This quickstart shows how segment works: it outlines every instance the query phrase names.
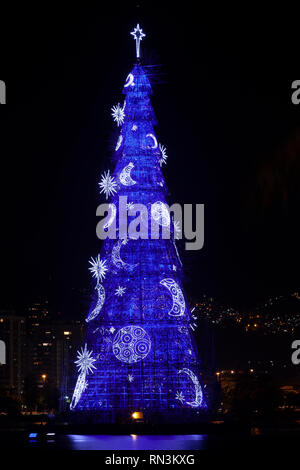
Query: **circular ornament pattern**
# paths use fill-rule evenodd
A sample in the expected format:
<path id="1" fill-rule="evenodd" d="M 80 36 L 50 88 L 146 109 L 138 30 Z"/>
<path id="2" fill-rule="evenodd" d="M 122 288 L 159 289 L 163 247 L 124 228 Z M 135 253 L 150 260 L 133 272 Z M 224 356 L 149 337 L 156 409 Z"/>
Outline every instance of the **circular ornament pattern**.
<path id="1" fill-rule="evenodd" d="M 116 334 L 114 338 L 113 345 L 113 352 L 116 358 L 121 361 L 127 363 L 133 363 L 138 362 L 142 360 L 149 354 L 151 347 L 151 342 L 150 338 L 148 334 L 142 327 L 138 326 L 127 326 L 120 329 Z"/>
<path id="2" fill-rule="evenodd" d="M 169 226 L 170 224 L 170 216 L 169 211 L 166 205 L 161 201 L 157 201 L 151 205 L 151 215 L 154 220 L 159 224 L 163 226 Z"/>

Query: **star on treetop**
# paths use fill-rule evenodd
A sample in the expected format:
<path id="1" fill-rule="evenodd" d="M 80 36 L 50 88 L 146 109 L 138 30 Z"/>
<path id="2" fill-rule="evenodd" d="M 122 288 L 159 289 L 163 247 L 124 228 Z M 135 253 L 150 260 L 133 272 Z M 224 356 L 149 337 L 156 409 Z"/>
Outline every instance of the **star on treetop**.
<path id="1" fill-rule="evenodd" d="M 140 42 L 146 35 L 144 34 L 140 28 L 139 24 L 137 24 L 137 26 L 133 29 L 135 30 L 130 33 L 132 35 L 136 41 L 136 54 L 137 58 L 140 58 Z"/>

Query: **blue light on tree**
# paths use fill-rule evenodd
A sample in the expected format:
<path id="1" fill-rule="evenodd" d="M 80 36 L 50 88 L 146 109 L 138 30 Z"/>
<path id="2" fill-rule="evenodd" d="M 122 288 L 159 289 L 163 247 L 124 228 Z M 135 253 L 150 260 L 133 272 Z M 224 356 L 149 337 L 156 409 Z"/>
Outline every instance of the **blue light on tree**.
<path id="1" fill-rule="evenodd" d="M 109 199 L 110 216 L 106 222 L 106 230 L 115 223 L 117 239 L 106 238 L 103 242 L 100 255 L 90 261 L 90 270 L 95 282 L 95 298 L 86 317 L 87 331 L 84 349 L 79 353 L 76 363 L 79 369 L 70 409 L 81 411 L 87 410 L 122 411 L 126 414 L 138 410 L 159 411 L 197 409 L 206 408 L 202 385 L 199 380 L 200 368 L 199 359 L 193 338 L 194 320 L 184 293 L 182 264 L 175 239 L 180 234 L 181 226 L 171 218 L 167 206 L 167 188 L 161 166 L 167 162 L 166 148 L 158 143 L 155 127 L 157 123 L 150 99 L 152 92 L 150 80 L 139 60 L 125 80 L 123 92 L 126 105 L 112 108 L 113 119 L 122 127 L 115 146 L 115 167 L 102 175 L 99 185 L 102 198 Z M 129 233 L 122 233 L 123 212 L 119 210 L 120 196 L 126 200 L 125 213 L 129 223 L 133 218 L 130 212 L 141 204 L 147 207 L 151 219 L 148 225 L 155 224 L 158 229 L 158 237 L 154 239 L 138 237 L 130 238 Z M 140 42 L 145 36 L 138 24 L 132 34 L 136 42 L 137 59 L 140 57 Z M 167 228 L 173 235 L 173 239 L 163 239 L 161 231 Z"/>

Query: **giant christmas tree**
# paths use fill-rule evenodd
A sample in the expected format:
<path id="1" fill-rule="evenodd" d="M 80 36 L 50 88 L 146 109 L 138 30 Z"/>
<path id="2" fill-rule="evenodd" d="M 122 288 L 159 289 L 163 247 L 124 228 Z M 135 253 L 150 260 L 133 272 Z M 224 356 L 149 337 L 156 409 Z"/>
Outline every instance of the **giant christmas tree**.
<path id="1" fill-rule="evenodd" d="M 123 106 L 118 105 L 112 108 L 112 116 L 121 130 L 115 149 L 116 166 L 113 173 L 105 172 L 99 182 L 100 193 L 108 199 L 108 213 L 104 227 L 110 235 L 115 229 L 116 239 L 109 236 L 103 243 L 100 255 L 90 260 L 90 270 L 95 280 L 95 299 L 86 318 L 88 329 L 85 342 L 77 358 L 78 376 L 70 408 L 79 411 L 101 410 L 114 413 L 122 413 L 128 416 L 134 411 L 169 413 L 187 409 L 198 410 L 206 407 L 202 386 L 199 379 L 199 360 L 192 333 L 193 321 L 182 287 L 182 266 L 175 242 L 177 227 L 167 208 L 167 188 L 161 168 L 167 158 L 165 147 L 158 143 L 154 128 L 156 121 L 149 97 L 152 91 L 149 79 L 140 59 L 140 42 L 145 36 L 138 24 L 132 33 L 136 42 L 137 61 L 127 78 L 123 90 L 126 97 Z M 127 228 L 132 221 L 136 227 L 135 235 Z M 164 238 L 162 232 L 167 227 L 170 231 L 170 238 Z"/>

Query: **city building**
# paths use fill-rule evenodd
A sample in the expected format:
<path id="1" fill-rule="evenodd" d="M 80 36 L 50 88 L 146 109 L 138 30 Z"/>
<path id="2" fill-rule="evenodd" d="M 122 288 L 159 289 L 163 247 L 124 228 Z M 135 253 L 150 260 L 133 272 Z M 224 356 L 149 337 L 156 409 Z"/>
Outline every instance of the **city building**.
<path id="1" fill-rule="evenodd" d="M 72 370 L 74 357 L 81 341 L 82 343 L 84 324 L 78 320 L 66 320 L 62 318 L 57 314 L 50 313 L 49 309 L 49 305 L 47 301 L 33 303 L 29 308 L 26 321 L 27 355 L 27 364 L 26 371 L 28 380 L 36 385 L 39 390 L 47 387 L 56 392 L 59 397 L 59 408 L 65 409 L 65 402 L 68 403 L 70 392 L 73 386 L 73 381 L 69 379 Z"/>
<path id="2" fill-rule="evenodd" d="M 15 315 L 14 311 L 4 310 L 0 310 L 0 339 L 1 345 L 0 368 L 0 391 L 8 391 L 17 395 L 20 397 L 22 395 L 24 382 L 26 363 L 25 358 L 26 341 L 25 318 L 21 317 Z"/>

